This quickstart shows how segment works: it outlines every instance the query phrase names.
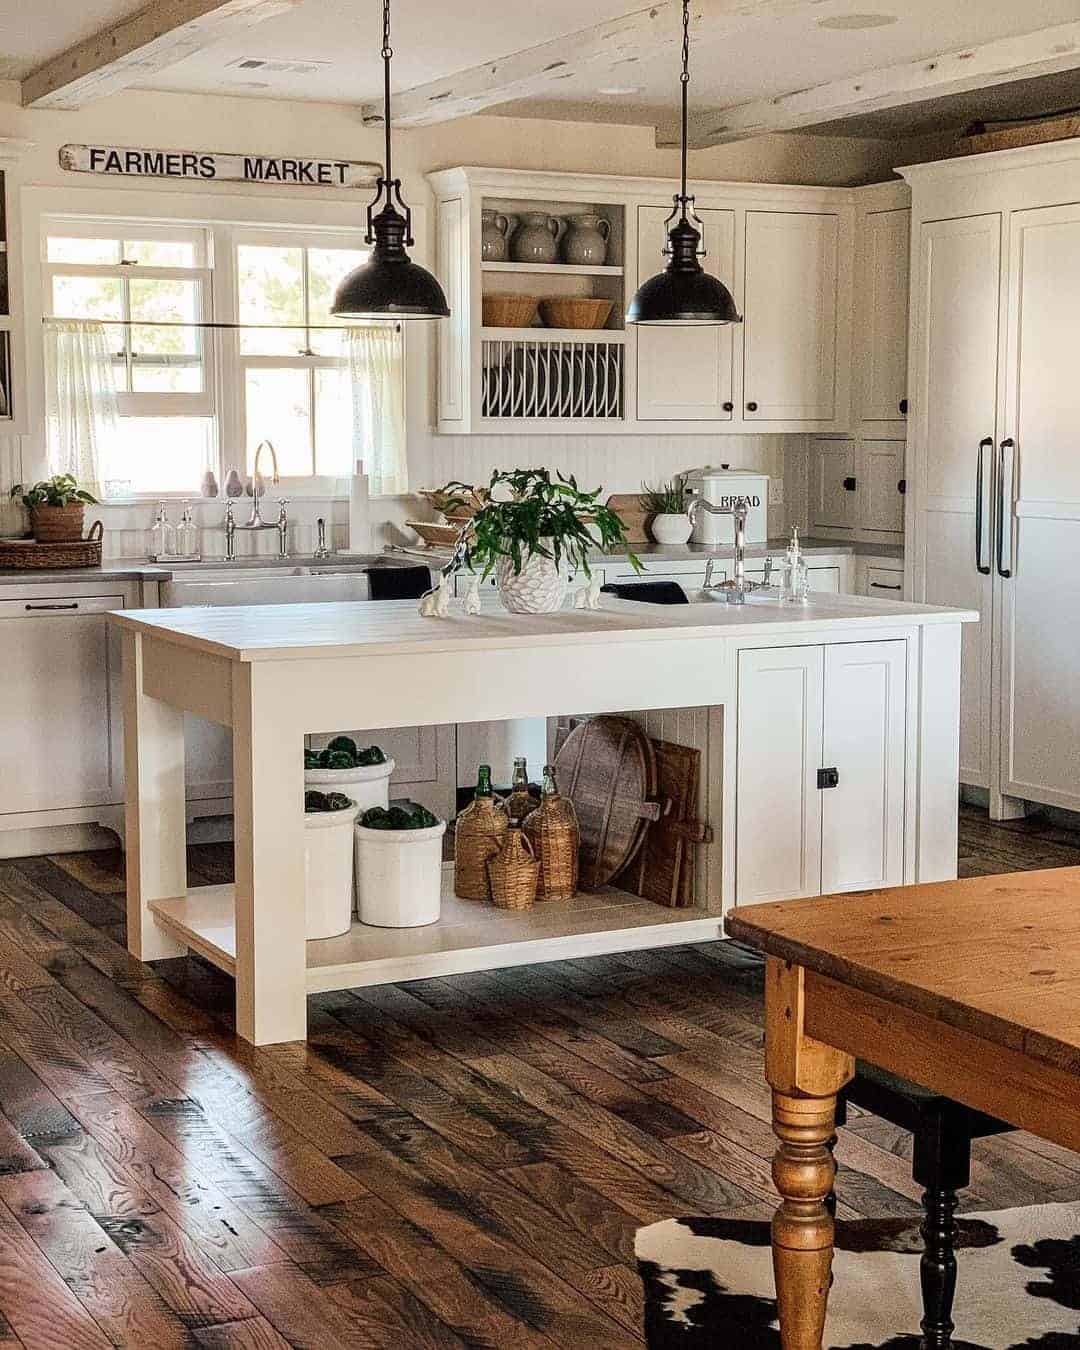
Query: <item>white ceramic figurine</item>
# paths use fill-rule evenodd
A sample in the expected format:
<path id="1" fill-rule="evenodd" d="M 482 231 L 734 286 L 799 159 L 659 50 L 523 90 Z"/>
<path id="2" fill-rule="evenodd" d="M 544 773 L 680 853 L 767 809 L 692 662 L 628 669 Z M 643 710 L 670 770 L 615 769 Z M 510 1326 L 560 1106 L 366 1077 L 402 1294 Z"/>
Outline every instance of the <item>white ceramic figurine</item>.
<path id="1" fill-rule="evenodd" d="M 420 600 L 418 611 L 422 617 L 446 617 L 449 613 L 451 596 L 450 581 L 449 577 L 442 575 L 437 586 L 423 595 Z"/>
<path id="2" fill-rule="evenodd" d="M 469 588 L 464 600 L 463 608 L 466 614 L 471 615 L 479 614 L 481 610 L 480 578 L 474 574 L 471 580 Z"/>

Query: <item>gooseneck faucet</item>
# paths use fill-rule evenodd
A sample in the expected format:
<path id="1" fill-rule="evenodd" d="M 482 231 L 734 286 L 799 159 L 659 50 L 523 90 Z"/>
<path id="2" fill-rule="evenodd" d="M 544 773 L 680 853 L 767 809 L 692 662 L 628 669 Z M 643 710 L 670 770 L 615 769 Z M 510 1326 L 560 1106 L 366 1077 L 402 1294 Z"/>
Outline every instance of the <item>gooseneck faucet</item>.
<path id="1" fill-rule="evenodd" d="M 236 528 L 247 530 L 254 530 L 278 528 L 275 523 L 264 521 L 261 516 L 260 499 L 265 489 L 259 466 L 262 450 L 269 450 L 272 463 L 272 476 L 271 481 L 273 486 L 279 486 L 278 462 L 275 449 L 269 440 L 262 440 L 257 447 L 254 456 L 252 476 L 252 510 L 249 520 Z"/>
<path id="2" fill-rule="evenodd" d="M 734 574 L 732 578 L 713 584 L 712 575 L 715 558 L 708 559 L 703 590 L 722 593 L 729 604 L 744 604 L 746 596 L 756 590 L 768 585 L 768 573 L 771 567 L 771 560 L 766 559 L 766 581 L 762 583 L 752 581 L 745 575 L 745 530 L 749 507 L 744 500 L 738 500 L 730 507 L 717 507 L 699 496 L 692 499 L 687 512 L 692 526 L 696 525 L 697 517 L 702 509 L 713 515 L 726 515 L 734 517 Z"/>

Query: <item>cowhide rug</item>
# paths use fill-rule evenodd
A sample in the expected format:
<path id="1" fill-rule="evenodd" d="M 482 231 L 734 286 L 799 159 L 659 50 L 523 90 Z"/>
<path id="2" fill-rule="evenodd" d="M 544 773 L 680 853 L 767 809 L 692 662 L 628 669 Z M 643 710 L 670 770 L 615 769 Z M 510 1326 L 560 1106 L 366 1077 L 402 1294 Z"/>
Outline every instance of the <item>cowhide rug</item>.
<path id="1" fill-rule="evenodd" d="M 958 1287 L 954 1308 L 955 1350 L 1080 1350 L 1080 1205 L 1057 1204 L 959 1216 Z M 780 1350 L 768 1226 L 764 1221 L 705 1219 L 671 1219 L 637 1231 L 636 1253 L 645 1289 L 645 1330 L 649 1350 Z M 916 1219 L 870 1220 L 838 1223 L 833 1284 L 824 1344 L 830 1350 L 919 1350 L 922 1309 L 918 1272 L 922 1243 Z"/>

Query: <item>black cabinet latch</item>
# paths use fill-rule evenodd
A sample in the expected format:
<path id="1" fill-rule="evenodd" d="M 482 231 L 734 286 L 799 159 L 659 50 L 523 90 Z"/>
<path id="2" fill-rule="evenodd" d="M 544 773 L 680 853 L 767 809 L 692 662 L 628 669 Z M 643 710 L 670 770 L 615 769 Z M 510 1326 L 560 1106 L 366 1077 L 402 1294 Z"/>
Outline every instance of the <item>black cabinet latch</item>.
<path id="1" fill-rule="evenodd" d="M 829 789 L 838 787 L 839 783 L 839 774 L 838 769 L 834 767 L 819 769 L 817 773 L 817 786 L 819 790 Z"/>
<path id="2" fill-rule="evenodd" d="M 857 485 L 857 479 L 853 476 L 849 476 L 844 478 L 842 485 L 844 490 L 850 492 L 856 491 Z"/>

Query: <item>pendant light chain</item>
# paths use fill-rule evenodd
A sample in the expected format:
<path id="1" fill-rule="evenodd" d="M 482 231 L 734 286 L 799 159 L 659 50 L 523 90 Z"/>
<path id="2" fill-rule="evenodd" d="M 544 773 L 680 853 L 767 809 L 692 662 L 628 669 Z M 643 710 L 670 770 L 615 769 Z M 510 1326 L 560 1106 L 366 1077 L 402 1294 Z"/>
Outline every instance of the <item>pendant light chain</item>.
<path id="1" fill-rule="evenodd" d="M 383 27 L 381 55 L 384 65 L 384 117 L 385 161 L 384 176 L 388 181 L 392 181 L 391 95 L 391 65 L 393 54 L 391 43 L 391 19 L 390 0 L 383 0 Z"/>
<path id="2" fill-rule="evenodd" d="M 690 9 L 689 0 L 683 0 L 683 30 L 681 86 L 681 124 L 682 128 L 681 147 L 681 198 L 684 220 L 688 201 L 687 189 L 688 167 L 688 88 L 690 80 L 689 66 L 690 48 Z"/>

